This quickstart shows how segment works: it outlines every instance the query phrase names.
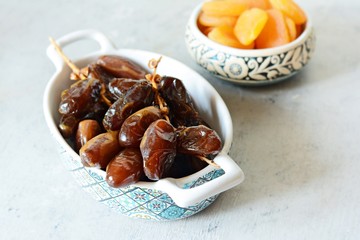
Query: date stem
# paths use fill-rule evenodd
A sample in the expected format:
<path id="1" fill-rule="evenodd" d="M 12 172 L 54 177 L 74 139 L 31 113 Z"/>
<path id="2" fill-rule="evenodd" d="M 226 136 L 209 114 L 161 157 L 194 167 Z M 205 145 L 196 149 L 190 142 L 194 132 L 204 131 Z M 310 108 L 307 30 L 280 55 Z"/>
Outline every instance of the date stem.
<path id="1" fill-rule="evenodd" d="M 211 165 L 217 168 L 219 168 L 221 167 L 212 160 L 208 159 L 205 157 L 198 155 L 196 157 L 203 161 L 204 161 L 210 165 Z"/>
<path id="2" fill-rule="evenodd" d="M 148 67 L 151 69 L 153 69 L 153 73 L 152 74 L 148 74 L 144 77 L 149 81 L 150 81 L 155 91 L 155 98 L 157 102 L 159 105 L 161 112 L 164 117 L 166 121 L 170 123 L 170 118 L 169 120 L 168 113 L 169 111 L 167 107 L 166 108 L 166 103 L 164 99 L 162 98 L 158 92 L 158 88 L 157 84 L 160 79 L 160 76 L 156 73 L 157 71 L 158 64 L 159 64 L 162 58 L 162 56 L 160 56 L 159 59 L 151 59 L 148 63 Z"/>
<path id="3" fill-rule="evenodd" d="M 86 79 L 87 77 L 88 76 L 84 75 L 80 69 L 66 56 L 60 47 L 55 41 L 52 37 L 49 37 L 49 39 L 51 43 L 60 56 L 64 61 L 71 69 L 75 75 L 77 77 L 80 79 Z"/>
<path id="4" fill-rule="evenodd" d="M 106 91 L 106 87 L 104 83 L 102 81 L 101 85 L 101 89 L 100 94 L 102 100 L 106 105 L 110 107 L 112 104 L 110 100 L 105 96 Z"/>
<path id="5" fill-rule="evenodd" d="M 72 80 L 84 80 L 88 78 L 89 72 L 89 68 L 87 67 L 80 69 L 66 56 L 61 48 L 52 37 L 48 37 L 51 43 L 60 56 L 72 71 L 72 75 L 71 73 L 70 78 Z M 110 100 L 105 96 L 106 88 L 105 84 L 103 82 L 101 86 L 102 86 L 100 94 L 102 101 L 109 106 L 113 105 L 112 104 Z"/>

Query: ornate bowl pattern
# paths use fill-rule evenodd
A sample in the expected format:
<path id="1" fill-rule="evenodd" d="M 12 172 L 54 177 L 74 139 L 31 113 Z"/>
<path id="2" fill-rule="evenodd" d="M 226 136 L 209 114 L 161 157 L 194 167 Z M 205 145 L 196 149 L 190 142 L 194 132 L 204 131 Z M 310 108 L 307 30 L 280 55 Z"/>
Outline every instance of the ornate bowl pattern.
<path id="1" fill-rule="evenodd" d="M 198 7 L 193 13 L 186 28 L 185 37 L 185 41 L 189 52 L 193 59 L 202 67 L 210 73 L 219 78 L 242 85 L 263 85 L 275 83 L 286 79 L 295 74 L 306 65 L 312 56 L 315 49 L 315 35 L 310 21 L 307 22 L 304 32 L 296 39 L 292 42 L 283 46 L 269 49 L 247 50 L 236 49 L 220 45 L 212 41 L 202 34 L 197 27 L 196 21 L 200 8 Z"/>
<path id="2" fill-rule="evenodd" d="M 108 185 L 103 177 L 91 169 L 83 166 L 78 160 L 74 159 L 63 149 L 61 149 L 60 154 L 62 161 L 66 167 L 72 174 L 80 186 L 87 192 L 97 201 L 121 213 L 130 217 L 162 221 L 175 220 L 191 216 L 207 207 L 216 200 L 218 195 L 213 196 L 202 201 L 195 205 L 184 207 L 180 207 L 176 205 L 170 196 L 163 191 L 141 187 L 133 186 L 133 185 L 123 188 L 113 188 Z M 218 170 L 214 170 L 191 182 L 187 183 L 182 186 L 183 189 L 187 189 L 199 186 L 224 174 L 224 170 L 220 169 Z"/>

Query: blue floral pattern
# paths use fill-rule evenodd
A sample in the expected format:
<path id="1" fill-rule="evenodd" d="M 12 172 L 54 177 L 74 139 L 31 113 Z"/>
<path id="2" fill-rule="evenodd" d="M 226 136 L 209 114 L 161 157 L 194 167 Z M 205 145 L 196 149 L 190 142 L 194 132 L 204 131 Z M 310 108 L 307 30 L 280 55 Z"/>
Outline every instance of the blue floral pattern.
<path id="1" fill-rule="evenodd" d="M 161 221 L 175 220 L 191 216 L 207 207 L 216 200 L 217 195 L 204 200 L 193 206 L 189 206 L 185 208 L 177 206 L 167 193 L 154 189 L 141 188 L 132 186 L 130 186 L 123 188 L 113 188 L 108 185 L 103 177 L 90 169 L 79 166 L 74 159 L 69 159 L 71 158 L 65 151 L 61 151 L 62 159 L 73 164 L 65 164 L 73 174 L 73 175 L 83 188 L 87 192 L 96 200 L 121 213 L 130 217 L 140 218 Z M 218 177 L 224 174 L 224 170 L 220 169 L 210 172 L 192 182 L 187 183 L 182 187 L 185 189 L 193 188 Z"/>
<path id="2" fill-rule="evenodd" d="M 257 85 L 273 83 L 283 80 L 293 75 L 300 70 L 303 66 L 307 64 L 313 54 L 315 47 L 315 37 L 313 29 L 310 35 L 304 43 L 295 48 L 291 49 L 284 53 L 260 57 L 245 57 L 228 54 L 212 48 L 197 39 L 192 33 L 189 26 L 188 26 L 186 30 L 185 38 L 188 50 L 195 61 L 206 70 L 217 77 L 221 78 L 225 80 L 245 85 Z"/>

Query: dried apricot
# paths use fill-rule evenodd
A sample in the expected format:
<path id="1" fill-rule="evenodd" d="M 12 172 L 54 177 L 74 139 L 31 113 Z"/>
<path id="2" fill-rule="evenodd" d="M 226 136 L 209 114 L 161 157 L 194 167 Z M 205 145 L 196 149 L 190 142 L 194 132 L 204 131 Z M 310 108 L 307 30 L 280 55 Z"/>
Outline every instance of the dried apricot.
<path id="1" fill-rule="evenodd" d="M 214 27 L 226 25 L 227 26 L 234 26 L 237 20 L 237 17 L 229 16 L 216 16 L 208 15 L 204 13 L 201 13 L 199 17 L 199 23 L 204 26 L 209 27 Z"/>
<path id="2" fill-rule="evenodd" d="M 268 0 L 231 0 L 229 1 L 240 3 L 245 5 L 249 7 L 250 8 L 259 8 L 265 10 L 271 8 L 271 6 Z"/>
<path id="3" fill-rule="evenodd" d="M 208 35 L 209 39 L 226 46 L 237 48 L 246 49 L 253 49 L 254 47 L 254 41 L 252 44 L 248 45 L 247 46 L 240 43 L 234 34 L 233 29 L 232 27 L 226 26 L 222 26 L 218 27 L 215 27 Z"/>
<path id="4" fill-rule="evenodd" d="M 289 35 L 290 41 L 291 41 L 295 40 L 297 36 L 297 32 L 295 23 L 294 22 L 291 18 L 287 17 L 285 17 L 285 21 Z"/>
<path id="5" fill-rule="evenodd" d="M 303 31 L 307 18 L 303 10 L 292 0 L 214 0 L 203 3 L 198 19 L 198 26 L 200 31 L 209 38 L 214 41 L 223 45 L 236 48 L 247 49 L 256 49 L 276 47 L 291 42 L 300 36 Z M 271 15 L 271 20 L 269 23 L 269 12 Z"/>
<path id="6" fill-rule="evenodd" d="M 208 34 L 215 28 L 213 27 L 207 27 L 203 29 L 202 33 L 207 36 L 208 36 Z"/>
<path id="7" fill-rule="evenodd" d="M 268 19 L 268 17 L 266 11 L 258 8 L 253 8 L 248 10 L 247 10 L 239 17 L 237 21 L 234 29 L 234 33 L 237 38 L 240 42 L 241 44 L 245 45 L 249 45 L 254 42 L 254 41 L 258 36 L 264 27 Z"/>
<path id="8" fill-rule="evenodd" d="M 304 27 L 304 25 L 302 24 L 294 26 L 296 27 L 296 35 L 297 33 L 296 37 L 299 37 L 303 31 Z"/>
<path id="9" fill-rule="evenodd" d="M 305 14 L 303 11 L 294 1 L 290 0 L 269 0 L 273 8 L 276 9 L 280 10 L 282 13 L 288 17 L 290 17 L 297 25 L 305 23 L 307 19 Z"/>
<path id="10" fill-rule="evenodd" d="M 205 2 L 202 6 L 202 10 L 205 14 L 215 16 L 238 16 L 244 11 L 248 8 L 245 4 L 238 3 L 231 1 L 211 1 L 209 2 Z"/>
<path id="11" fill-rule="evenodd" d="M 289 42 L 289 36 L 286 25 L 284 16 L 283 15 L 279 10 L 273 9 L 269 9 L 271 10 L 267 10 L 268 18 L 268 20 L 265 26 L 260 34 L 256 40 L 255 39 L 256 48 L 269 48 L 276 47 L 282 45 L 283 45 Z"/>

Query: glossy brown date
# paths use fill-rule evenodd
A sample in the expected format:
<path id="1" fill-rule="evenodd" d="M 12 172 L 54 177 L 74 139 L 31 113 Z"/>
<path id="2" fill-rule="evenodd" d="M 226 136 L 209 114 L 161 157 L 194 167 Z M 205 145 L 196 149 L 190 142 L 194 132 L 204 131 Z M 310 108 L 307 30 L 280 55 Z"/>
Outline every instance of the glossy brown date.
<path id="1" fill-rule="evenodd" d="M 119 142 L 120 146 L 125 147 L 139 147 L 142 138 L 146 130 L 152 122 L 156 121 L 162 117 L 160 109 L 154 106 L 149 106 L 138 111 L 134 113 L 125 120 L 120 130 L 119 135 Z"/>
<path id="2" fill-rule="evenodd" d="M 88 65 L 89 73 L 88 78 L 92 78 L 100 80 L 103 83 L 108 84 L 114 77 L 113 75 L 109 73 L 99 65 L 95 63 L 91 63 L 93 64 Z"/>
<path id="3" fill-rule="evenodd" d="M 146 74 L 148 73 L 145 69 L 138 64 L 124 57 L 116 56 L 110 56 L 106 55 L 108 56 L 102 56 L 97 60 L 96 64 L 100 66 L 107 72 L 115 77 L 121 78 L 140 79 L 144 79 Z"/>
<path id="4" fill-rule="evenodd" d="M 120 98 L 114 103 L 110 106 L 104 117 L 103 121 L 103 125 L 106 130 L 116 131 L 120 129 L 124 121 L 128 117 L 133 113 L 139 110 L 144 107 L 148 106 L 152 103 L 154 98 L 154 94 L 151 83 L 147 81 L 140 81 L 130 89 L 128 91 L 124 97 Z"/>
<path id="5" fill-rule="evenodd" d="M 185 154 L 205 156 L 210 155 L 215 155 L 219 153 L 222 148 L 222 143 L 220 138 L 217 133 L 213 130 L 203 125 L 198 125 L 200 126 L 195 126 L 183 128 L 177 131 L 178 136 L 177 137 L 177 151 Z"/>
<path id="6" fill-rule="evenodd" d="M 120 147 L 118 143 L 118 138 L 117 136 L 118 132 L 107 132 L 98 135 L 90 140 L 83 146 L 81 148 L 79 152 L 80 157 L 82 162 L 84 166 L 91 167 L 95 167 L 105 169 L 108 164 L 115 155 L 120 151 Z"/>
<path id="7" fill-rule="evenodd" d="M 196 110 L 192 100 L 181 80 L 171 77 L 166 76 L 161 78 L 159 86 L 159 91 L 161 95 L 166 101 L 170 109 L 170 113 L 171 121 L 175 127 L 182 126 L 192 126 L 199 125 L 202 121 L 199 116 L 198 112 Z"/>
<path id="8" fill-rule="evenodd" d="M 79 121 L 75 116 L 71 115 L 62 115 L 60 119 L 59 128 L 59 129 L 61 133 L 64 138 L 68 138 L 72 137 L 75 132 L 76 132 L 76 128 Z"/>
<path id="9" fill-rule="evenodd" d="M 71 85 L 72 86 L 61 95 L 62 99 L 59 106 L 59 113 L 65 115 L 73 115 L 78 117 L 84 115 L 91 110 L 92 106 L 98 101 L 100 96 L 101 84 L 99 80 L 95 79 L 84 79 L 86 80 L 81 80 Z"/>
<path id="10" fill-rule="evenodd" d="M 144 170 L 145 174 L 149 179 L 153 180 L 157 180 L 163 177 L 164 173 L 171 167 L 174 161 L 176 154 L 176 133 L 174 127 L 169 123 L 163 119 L 159 119 L 151 124 L 146 131 L 141 141 L 140 148 L 144 162 Z"/>
<path id="11" fill-rule="evenodd" d="M 76 134 L 76 145 L 78 152 L 82 146 L 86 144 L 89 140 L 98 135 L 102 132 L 101 128 L 99 124 L 96 120 L 88 119 L 86 119 L 79 122 Z"/>
<path id="12" fill-rule="evenodd" d="M 130 89 L 136 84 L 140 81 L 147 81 L 145 80 L 139 80 L 123 78 L 115 78 L 111 80 L 108 85 L 108 89 L 113 99 L 117 99 L 123 97 L 127 92 Z"/>
<path id="13" fill-rule="evenodd" d="M 106 169 L 106 180 L 109 185 L 116 188 L 123 187 L 138 182 L 143 174 L 143 162 L 141 153 L 138 148 L 126 148 L 119 153 L 111 160 Z"/>

